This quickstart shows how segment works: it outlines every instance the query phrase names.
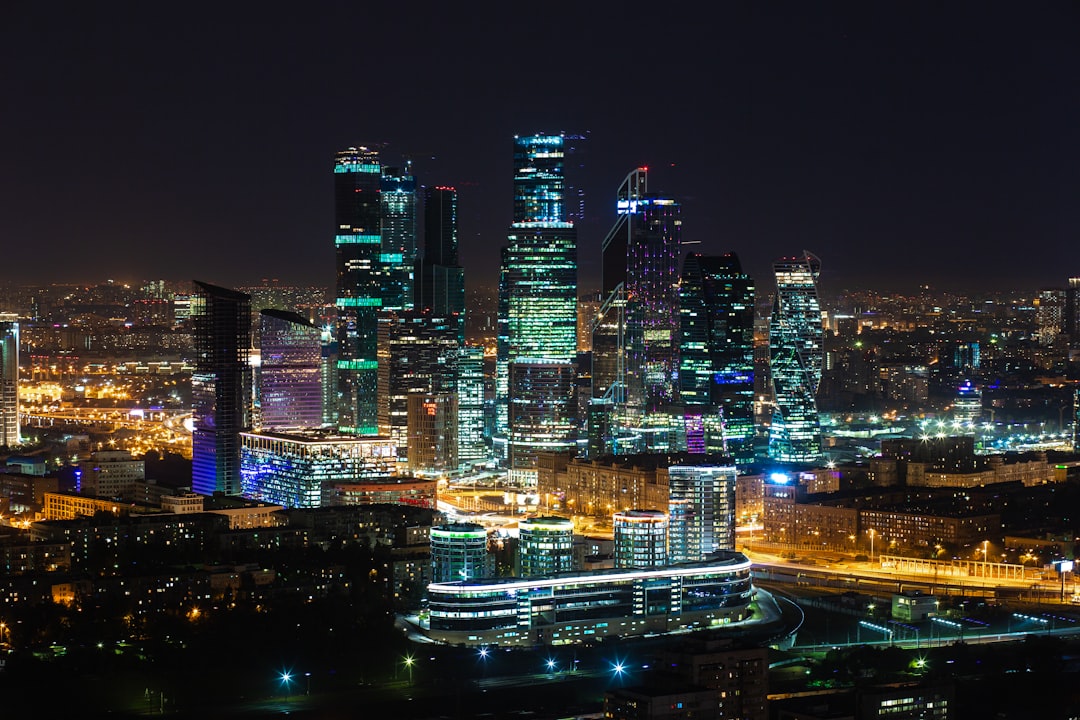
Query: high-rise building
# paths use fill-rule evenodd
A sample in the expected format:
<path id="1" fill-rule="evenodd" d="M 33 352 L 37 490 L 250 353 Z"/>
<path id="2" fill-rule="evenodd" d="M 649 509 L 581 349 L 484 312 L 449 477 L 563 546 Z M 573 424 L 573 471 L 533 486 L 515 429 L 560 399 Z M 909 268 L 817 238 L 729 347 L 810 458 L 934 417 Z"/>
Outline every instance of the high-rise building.
<path id="1" fill-rule="evenodd" d="M 432 582 L 439 583 L 473 580 L 487 577 L 490 573 L 487 545 L 487 532 L 483 526 L 471 523 L 454 523 L 431 528 L 430 534 L 432 570 Z"/>
<path id="2" fill-rule="evenodd" d="M 248 498 L 289 507 L 319 507 L 325 504 L 341 504 L 340 491 L 335 485 L 382 481 L 388 481 L 396 475 L 396 448 L 387 438 L 343 436 L 307 430 L 285 432 L 266 431 L 241 433 L 242 455 L 241 470 L 243 495 Z"/>
<path id="3" fill-rule="evenodd" d="M 268 429 L 301 428 L 317 428 L 323 424 L 323 393 L 321 373 L 322 346 L 320 330 L 303 317 L 293 312 L 282 310 L 267 309 L 260 312 L 260 335 L 259 402 L 261 427 Z"/>
<path id="4" fill-rule="evenodd" d="M 786 462 L 816 462 L 822 456 L 822 438 L 816 396 L 822 373 L 823 328 L 816 282 L 820 271 L 820 260 L 804 250 L 803 256 L 781 258 L 774 263 L 777 290 L 770 319 L 770 367 L 773 385 L 774 407 L 769 440 L 769 456 L 776 460 Z"/>
<path id="5" fill-rule="evenodd" d="M 519 524 L 518 566 L 518 576 L 522 578 L 544 576 L 549 576 L 556 573 L 572 571 L 573 567 L 573 521 L 567 518 L 557 517 L 538 517 L 522 520 Z"/>
<path id="6" fill-rule="evenodd" d="M 78 489 L 81 494 L 102 498 L 117 498 L 131 494 L 135 484 L 145 479 L 145 460 L 135 459 L 128 450 L 106 450 L 91 453 L 90 459 L 79 462 Z"/>
<path id="7" fill-rule="evenodd" d="M 338 312 L 337 324 L 338 428 L 346 434 L 378 435 L 376 392 L 378 368 L 377 349 L 378 315 L 383 305 L 385 289 L 389 281 L 387 265 L 382 256 L 382 168 L 377 151 L 359 147 L 338 152 L 334 164 L 337 274 L 336 304 Z"/>
<path id="8" fill-rule="evenodd" d="M 735 487 L 737 472 L 733 464 L 703 463 L 672 465 L 668 467 L 669 499 L 669 561 L 673 563 L 702 561 L 717 550 L 735 550 Z"/>
<path id="9" fill-rule="evenodd" d="M 16 314 L 0 314 L 0 447 L 12 447 L 21 444 L 19 417 L 19 398 L 18 394 L 19 378 L 19 325 Z"/>
<path id="10" fill-rule="evenodd" d="M 604 429 L 590 429 L 591 444 L 604 452 L 617 454 L 671 449 L 669 414 L 676 390 L 679 315 L 677 297 L 681 240 L 681 207 L 676 200 L 648 192 L 647 168 L 638 168 L 626 176 L 616 196 L 617 221 L 602 244 L 603 298 L 593 333 L 593 400 L 603 410 L 593 413 Z M 607 419 L 599 418 L 600 412 L 606 413 Z"/>
<path id="11" fill-rule="evenodd" d="M 627 510 L 614 513 L 613 518 L 614 544 L 614 563 L 617 568 L 651 569 L 667 565 L 668 516 L 664 512 L 652 510 Z"/>
<path id="12" fill-rule="evenodd" d="M 454 472 L 458 465 L 458 403 L 456 393 L 413 393 L 408 396 L 408 467 L 414 475 L 427 475 Z"/>
<path id="13" fill-rule="evenodd" d="M 687 451 L 697 453 L 720 453 L 731 456 L 737 464 L 745 465 L 754 462 L 754 359 L 753 355 L 754 283 L 742 270 L 738 257 L 733 253 L 717 256 L 707 256 L 694 253 L 685 258 L 679 290 L 680 336 L 679 391 L 686 425 Z"/>
<path id="14" fill-rule="evenodd" d="M 573 363 L 576 353 L 577 245 L 575 226 L 566 219 L 564 203 L 563 150 L 565 138 L 560 135 L 538 135 L 514 138 L 514 214 L 507 245 L 503 248 L 499 289 L 499 332 L 496 368 L 496 432 L 502 439 L 501 446 L 525 472 L 521 482 L 535 482 L 535 472 L 529 473 L 527 456 L 535 451 L 531 430 L 515 432 L 511 426 L 510 407 L 515 390 L 511 386 L 512 364 L 521 361 L 535 367 L 538 362 Z M 574 404 L 569 402 L 556 411 L 567 414 L 547 421 L 549 433 L 558 431 L 547 439 L 557 445 L 572 444 L 576 439 L 576 423 L 573 416 Z M 530 371 L 515 374 L 524 380 Z M 522 421 L 531 416 L 518 414 Z"/>
<path id="15" fill-rule="evenodd" d="M 409 162 L 404 169 L 384 167 L 381 179 L 381 250 L 380 261 L 384 264 L 383 310 L 411 310 L 414 299 L 414 267 L 417 255 L 417 187 Z"/>
<path id="16" fill-rule="evenodd" d="M 378 419 L 381 434 L 388 434 L 397 443 L 399 458 L 408 459 L 408 403 L 410 394 L 454 393 L 457 385 L 457 367 L 459 348 L 459 330 L 456 316 L 437 317 L 426 311 L 415 310 L 383 314 L 379 324 Z"/>
<path id="17" fill-rule="evenodd" d="M 192 489 L 207 496 L 218 492 L 228 495 L 241 494 L 241 455 L 240 432 L 250 426 L 251 402 L 251 376 L 248 360 L 251 338 L 250 297 L 244 293 L 196 281 L 196 294 L 192 297 L 191 314 L 196 357 L 192 380 L 193 411 L 192 464 Z"/>
<path id="18" fill-rule="evenodd" d="M 1063 319 L 1063 331 L 1067 336 L 1071 345 L 1080 344 L 1080 277 L 1070 277 L 1067 281 L 1064 298 Z"/>
<path id="19" fill-rule="evenodd" d="M 1041 289 L 1035 299 L 1037 328 L 1036 335 L 1041 345 L 1050 346 L 1065 330 L 1065 317 L 1066 291 L 1059 289 Z"/>
<path id="20" fill-rule="evenodd" d="M 554 359 L 521 357 L 509 364 L 509 479 L 512 484 L 531 487 L 537 485 L 537 453 L 543 451 L 566 451 L 574 448 L 576 433 L 575 409 L 576 367 L 573 363 Z"/>
<path id="21" fill-rule="evenodd" d="M 484 438 L 485 406 L 484 347 L 476 345 L 464 345 L 458 356 L 457 379 L 458 413 L 458 459 L 460 464 L 474 463 L 486 460 L 489 454 Z"/>
<path id="22" fill-rule="evenodd" d="M 459 324 L 460 341 L 464 343 L 465 307 L 464 272 L 458 261 L 457 195 L 455 188 L 438 186 L 425 188 L 424 229 L 425 243 L 422 261 L 417 264 L 415 304 L 418 309 L 427 310 L 439 317 L 456 317 Z"/>

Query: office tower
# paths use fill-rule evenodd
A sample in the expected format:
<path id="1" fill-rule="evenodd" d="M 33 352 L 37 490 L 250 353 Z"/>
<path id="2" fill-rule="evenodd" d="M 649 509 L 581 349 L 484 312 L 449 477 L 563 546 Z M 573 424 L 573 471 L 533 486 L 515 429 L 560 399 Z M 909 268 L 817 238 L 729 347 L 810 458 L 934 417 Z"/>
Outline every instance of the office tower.
<path id="1" fill-rule="evenodd" d="M 1074 390 L 1073 401 L 1073 433 L 1072 437 L 1073 445 L 1073 452 L 1080 452 L 1080 386 Z"/>
<path id="2" fill-rule="evenodd" d="M 320 427 L 323 422 L 323 391 L 321 373 L 322 346 L 320 330 L 300 315 L 284 310 L 267 309 L 260 312 L 260 349 L 261 361 L 258 378 L 261 422 L 261 428 L 271 429 Z"/>
<path id="3" fill-rule="evenodd" d="M 440 583 L 480 579 L 489 576 L 489 564 L 487 550 L 487 532 L 482 526 L 471 523 L 454 523 L 431 528 L 430 532 L 432 571 L 433 582 Z"/>
<path id="4" fill-rule="evenodd" d="M 387 310 L 404 310 L 413 308 L 414 296 L 414 267 L 417 255 L 417 190 L 410 163 L 406 163 L 405 169 L 384 167 L 381 179 L 381 262 L 385 265 L 382 309 Z"/>
<path id="5" fill-rule="evenodd" d="M 777 290 L 770 320 L 770 366 L 775 406 L 770 430 L 769 455 L 775 460 L 786 462 L 816 462 L 822 455 L 822 442 L 816 395 L 821 378 L 823 330 L 816 283 L 820 270 L 820 260 L 804 250 L 803 256 L 781 258 L 774 263 Z"/>
<path id="6" fill-rule="evenodd" d="M 15 314 L 0 314 L 0 447 L 13 447 L 21 444 L 19 417 L 19 324 Z"/>
<path id="7" fill-rule="evenodd" d="M 709 554 L 718 550 L 735 550 L 735 487 L 737 472 L 734 464 L 704 463 L 672 465 L 668 467 L 669 499 L 669 560 L 673 563 L 705 560 Z"/>
<path id="8" fill-rule="evenodd" d="M 982 392 L 967 379 L 958 387 L 952 411 L 954 421 L 965 428 L 969 430 L 978 422 L 982 414 Z"/>
<path id="9" fill-rule="evenodd" d="M 240 460 L 240 432 L 250 426 L 251 398 L 251 376 L 248 360 L 251 338 L 250 296 L 236 291 L 196 281 L 196 294 L 192 297 L 191 316 L 196 357 L 192 380 L 193 412 L 194 427 L 192 441 L 192 489 L 207 496 L 219 492 L 229 496 L 241 493 Z"/>
<path id="10" fill-rule="evenodd" d="M 408 396 L 407 411 L 408 435 L 407 446 L 409 471 L 415 475 L 447 474 L 458 469 L 458 402 L 455 393 L 413 393 Z"/>
<path id="11" fill-rule="evenodd" d="M 537 517 L 519 521 L 518 570 L 517 576 L 525 578 L 551 575 L 555 573 L 568 572 L 573 569 L 573 521 L 567 518 L 555 517 Z"/>
<path id="12" fill-rule="evenodd" d="M 602 245 L 603 299 L 593 333 L 593 402 L 606 407 L 610 418 L 606 423 L 608 437 L 595 440 L 594 444 L 616 454 L 646 451 L 664 451 L 670 448 L 668 413 L 676 394 L 673 379 L 677 374 L 677 340 L 679 325 L 677 294 L 681 240 L 681 207 L 676 200 L 648 192 L 647 168 L 638 168 L 627 175 L 617 193 L 617 220 Z"/>
<path id="13" fill-rule="evenodd" d="M 460 341 L 464 342 L 465 313 L 464 272 L 458 261 L 457 194 L 455 188 L 438 186 L 425 188 L 424 227 L 425 246 L 422 261 L 417 265 L 415 306 L 419 309 L 428 310 L 438 317 L 458 317 Z"/>
<path id="14" fill-rule="evenodd" d="M 484 439 L 485 409 L 484 347 L 476 345 L 466 345 L 461 348 L 458 358 L 457 379 L 458 413 L 458 460 L 462 465 L 484 461 L 489 455 Z"/>
<path id="15" fill-rule="evenodd" d="M 382 306 L 388 277 L 382 249 L 381 165 L 377 151 L 359 147 L 337 152 L 334 168 L 335 197 L 337 280 L 336 304 L 338 312 L 336 335 L 338 347 L 338 428 L 346 434 L 373 435 L 378 434 L 376 397 L 377 387 L 377 318 Z"/>
<path id="16" fill-rule="evenodd" d="M 564 204 L 563 153 L 564 136 L 538 135 L 514 138 L 514 213 L 506 247 L 502 251 L 499 291 L 499 332 L 496 368 L 496 433 L 500 438 L 499 445 L 518 467 L 511 469 L 511 480 L 526 483 L 535 482 L 535 453 L 534 428 L 515 432 L 511 425 L 510 406 L 515 390 L 511 387 L 512 365 L 520 360 L 532 366 L 549 362 L 571 364 L 576 357 L 577 251 L 575 226 L 566 220 Z M 556 411 L 569 413 L 564 417 L 549 417 L 545 448 L 568 447 L 577 440 L 572 404 L 564 404 Z M 531 368 L 515 375 L 525 382 L 531 372 Z M 520 419 L 536 416 L 518 413 Z"/>
<path id="17" fill-rule="evenodd" d="M 385 314 L 379 322 L 378 421 L 381 434 L 389 435 L 397 445 L 399 458 L 408 459 L 408 401 L 410 394 L 451 393 L 456 391 L 459 344 L 457 317 L 436 317 L 425 311 L 415 310 Z"/>
<path id="18" fill-rule="evenodd" d="M 668 516 L 663 512 L 651 510 L 628 510 L 614 513 L 613 518 L 614 542 L 614 560 L 616 568 L 650 569 L 667 565 Z"/>
<path id="19" fill-rule="evenodd" d="M 396 453 L 393 444 L 387 438 L 364 438 L 336 435 L 321 431 L 303 430 L 280 432 L 268 431 L 240 433 L 242 450 L 241 471 L 243 497 L 288 507 L 319 507 L 325 504 L 340 504 L 340 492 L 334 485 L 391 480 L 396 474 Z"/>
<path id="20" fill-rule="evenodd" d="M 1080 277 L 1070 277 L 1067 281 L 1064 298 L 1063 319 L 1063 331 L 1066 335 L 1071 345 L 1080 344 Z"/>
<path id="21" fill-rule="evenodd" d="M 1064 332 L 1066 295 L 1066 291 L 1059 289 L 1041 289 L 1035 299 L 1037 329 L 1036 336 L 1040 344 L 1044 346 L 1053 345 L 1058 336 Z"/>
<path id="22" fill-rule="evenodd" d="M 686 423 L 687 451 L 697 453 L 720 453 L 731 456 L 737 464 L 745 465 L 754 462 L 754 360 L 753 356 L 754 286 L 752 279 L 743 272 L 738 258 L 733 252 L 717 257 L 693 253 L 685 258 L 679 290 L 680 336 L 679 390 Z"/>
<path id="23" fill-rule="evenodd" d="M 509 479 L 511 484 L 531 487 L 537 485 L 537 453 L 541 451 L 567 451 L 573 448 L 576 435 L 576 402 L 575 393 L 576 367 L 573 363 L 554 359 L 521 357 L 509 364 Z"/>

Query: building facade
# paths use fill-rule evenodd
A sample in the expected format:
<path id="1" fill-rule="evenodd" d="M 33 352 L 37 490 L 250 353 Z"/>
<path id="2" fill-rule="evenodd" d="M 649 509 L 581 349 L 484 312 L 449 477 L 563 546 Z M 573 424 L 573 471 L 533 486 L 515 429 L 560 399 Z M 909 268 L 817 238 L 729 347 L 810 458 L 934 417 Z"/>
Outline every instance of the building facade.
<path id="1" fill-rule="evenodd" d="M 432 573 L 433 582 L 441 583 L 468 582 L 488 577 L 491 572 L 491 565 L 487 551 L 487 531 L 482 526 L 471 523 L 454 523 L 431 528 L 430 534 Z"/>
<path id="2" fill-rule="evenodd" d="M 282 310 L 268 309 L 260 311 L 260 364 L 258 378 L 259 419 L 261 427 L 266 429 L 317 428 L 323 424 L 323 391 L 321 373 L 322 344 L 320 330 L 306 319 L 296 313 Z"/>
<path id="3" fill-rule="evenodd" d="M 194 426 L 192 436 L 192 486 L 194 491 L 207 496 L 218 492 L 228 495 L 241 494 L 241 453 L 240 432 L 251 427 L 252 382 L 248 359 L 251 342 L 250 297 L 246 294 L 196 281 L 197 291 L 192 298 L 191 311 L 196 357 L 195 369 L 192 375 L 193 414 Z"/>
<path id="4" fill-rule="evenodd" d="M 783 462 L 813 463 L 822 457 L 822 439 L 816 396 L 822 374 L 823 327 L 817 289 L 820 261 L 805 251 L 802 256 L 781 258 L 774 263 L 777 290 L 769 325 L 770 363 L 774 401 L 769 441 L 770 458 Z"/>
<path id="5" fill-rule="evenodd" d="M 522 520 L 519 524 L 518 577 L 530 577 L 547 576 L 557 573 L 569 572 L 573 569 L 573 523 L 570 519 L 558 517 L 539 517 Z"/>
<path id="6" fill-rule="evenodd" d="M 19 324 L 16 316 L 9 314 L 0 314 L 0 447 L 13 447 L 21 444 L 19 417 Z"/>
<path id="7" fill-rule="evenodd" d="M 735 550 L 735 488 L 737 472 L 734 465 L 693 464 L 693 465 L 670 465 L 667 471 L 670 497 L 668 507 L 670 519 L 669 554 L 670 562 L 690 562 L 704 560 L 710 554 L 718 550 Z"/>

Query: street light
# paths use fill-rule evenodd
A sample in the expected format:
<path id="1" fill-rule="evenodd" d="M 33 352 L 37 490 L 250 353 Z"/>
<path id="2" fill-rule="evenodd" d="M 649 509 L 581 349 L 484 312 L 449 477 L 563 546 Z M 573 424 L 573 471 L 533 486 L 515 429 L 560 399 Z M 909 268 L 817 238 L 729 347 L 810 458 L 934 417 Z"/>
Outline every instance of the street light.
<path id="1" fill-rule="evenodd" d="M 874 558 L 874 545 L 875 531 L 872 527 L 869 531 L 870 539 L 870 561 L 873 562 Z"/>
<path id="2" fill-rule="evenodd" d="M 286 702 L 289 698 L 290 692 L 290 687 L 292 679 L 292 674 L 288 671 L 284 671 L 280 673 L 280 680 L 285 689 L 285 698 Z"/>
<path id="3" fill-rule="evenodd" d="M 409 675 L 409 685 L 412 686 L 413 682 L 413 667 L 415 660 L 413 656 L 407 654 L 403 661 L 405 666 L 408 671 Z"/>

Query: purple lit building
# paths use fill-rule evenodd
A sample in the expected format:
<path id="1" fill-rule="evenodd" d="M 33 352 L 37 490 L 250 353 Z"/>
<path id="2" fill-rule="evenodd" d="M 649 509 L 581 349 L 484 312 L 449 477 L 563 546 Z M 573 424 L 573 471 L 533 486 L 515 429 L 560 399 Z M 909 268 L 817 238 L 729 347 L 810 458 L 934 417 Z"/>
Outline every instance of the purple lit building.
<path id="1" fill-rule="evenodd" d="M 315 428 L 322 426 L 323 410 L 323 395 L 320 370 L 321 356 L 321 341 L 319 329 L 297 313 L 268 308 L 260 312 L 261 352 L 261 364 L 258 384 L 262 427 L 266 429 Z"/>

